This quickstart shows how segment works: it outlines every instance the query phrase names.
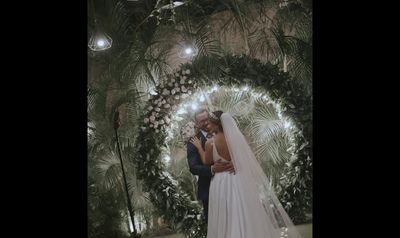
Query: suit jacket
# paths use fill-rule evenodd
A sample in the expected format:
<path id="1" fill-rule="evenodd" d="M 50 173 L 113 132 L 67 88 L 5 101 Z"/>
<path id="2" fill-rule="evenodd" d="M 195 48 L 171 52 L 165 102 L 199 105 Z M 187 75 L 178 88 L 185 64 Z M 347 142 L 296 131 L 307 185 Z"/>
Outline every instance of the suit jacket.
<path id="1" fill-rule="evenodd" d="M 212 176 L 211 170 L 211 166 L 209 165 L 204 165 L 201 160 L 200 155 L 197 150 L 197 149 L 193 144 L 189 142 L 187 145 L 187 155 L 188 163 L 190 171 L 193 175 L 197 175 L 199 176 L 198 183 L 198 189 L 197 198 L 200 200 L 208 200 L 210 183 Z M 204 150 L 206 139 L 202 133 L 201 134 L 201 130 L 196 136 L 201 140 L 203 148 Z"/>

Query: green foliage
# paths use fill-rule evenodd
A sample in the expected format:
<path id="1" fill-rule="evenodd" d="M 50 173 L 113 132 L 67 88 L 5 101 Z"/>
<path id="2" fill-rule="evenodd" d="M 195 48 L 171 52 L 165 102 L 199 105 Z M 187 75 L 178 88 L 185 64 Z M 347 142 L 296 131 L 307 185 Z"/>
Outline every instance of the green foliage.
<path id="1" fill-rule="evenodd" d="M 242 127 L 252 133 L 253 143 L 259 156 L 267 159 L 262 161 L 263 169 L 269 172 L 279 192 L 280 200 L 296 223 L 304 222 L 304 213 L 311 210 L 312 174 L 312 115 L 311 98 L 312 55 L 311 0 L 301 4 L 292 4 L 279 10 L 272 19 L 264 10 L 277 7 L 277 1 L 244 1 L 228 0 L 210 2 L 193 0 L 171 12 L 165 11 L 157 18 L 156 0 L 138 2 L 133 5 L 122 0 L 101 1 L 94 0 L 97 18 L 102 28 L 113 37 L 113 47 L 106 52 L 89 53 L 89 67 L 99 65 L 100 76 L 89 81 L 88 90 L 88 148 L 89 176 L 92 181 L 88 188 L 96 187 L 96 193 L 89 192 L 89 202 L 93 208 L 89 214 L 90 237 L 108 237 L 121 223 L 120 214 L 126 213 L 126 204 L 119 170 L 120 166 L 115 157 L 115 137 L 112 124 L 112 117 L 116 109 L 120 110 L 123 122 L 119 131 L 125 161 L 127 165 L 129 190 L 135 209 L 142 214 L 152 214 L 153 204 L 163 216 L 189 237 L 204 237 L 205 226 L 201 218 L 201 205 L 192 202 L 194 178 L 185 168 L 185 159 L 180 163 L 176 181 L 163 172 L 165 168 L 159 157 L 163 151 L 166 135 L 165 131 L 141 131 L 146 114 L 148 89 L 162 82 L 172 72 L 167 60 L 174 46 L 179 44 L 177 35 L 193 42 L 199 49 L 199 54 L 190 64 L 184 65 L 182 69 L 190 69 L 193 78 L 200 87 L 216 83 L 223 85 L 249 85 L 267 91 L 273 99 L 283 105 L 282 112 L 293 120 L 299 130 L 293 134 L 296 143 L 295 158 L 281 149 L 287 147 L 288 140 L 278 131 L 282 127 L 277 120 L 271 127 L 264 124 L 272 119 L 264 102 L 254 102 L 256 111 L 252 116 L 256 123 L 250 123 L 249 117 L 241 116 Z M 246 56 L 225 56 L 221 42 L 209 28 L 210 13 L 228 11 L 232 21 L 227 21 L 219 31 L 226 34 L 233 29 L 240 34 L 251 57 L 261 55 L 266 64 Z M 268 128 L 271 138 L 267 146 L 262 140 L 262 135 L 256 132 L 261 128 Z M 247 95 L 221 102 L 231 108 Z M 89 35 L 94 29 L 94 16 L 89 14 Z M 106 205 L 101 201 L 114 198 L 115 203 Z M 250 5 L 259 7 L 256 14 L 251 10 Z M 282 171 L 282 162 L 291 160 Z M 260 23 L 254 29 L 255 21 Z M 284 67 L 288 73 L 281 72 Z M 168 110 L 164 115 L 170 115 Z"/>
<path id="2" fill-rule="evenodd" d="M 310 174 L 310 164 L 306 162 L 310 155 L 310 146 L 305 146 L 311 139 L 302 135 L 310 135 L 302 132 L 302 130 L 309 128 L 311 123 L 310 119 L 311 109 L 310 95 L 306 93 L 304 86 L 297 81 L 291 80 L 288 74 L 281 72 L 277 66 L 270 64 L 263 64 L 259 61 L 245 56 L 227 56 L 219 62 L 223 69 L 220 73 L 218 84 L 229 86 L 237 85 L 242 86 L 248 85 L 254 88 L 258 87 L 267 90 L 274 101 L 278 101 L 283 107 L 281 113 L 292 118 L 295 124 L 300 130 L 295 135 L 297 161 L 301 161 L 305 165 L 300 168 L 289 165 L 287 171 L 297 170 L 296 172 L 288 173 L 283 182 L 284 186 L 281 190 L 283 194 L 283 203 L 289 214 L 296 221 L 301 221 L 305 215 L 301 211 L 310 206 L 311 176 L 301 176 L 305 174 Z M 152 114 L 153 108 L 143 114 L 142 121 L 142 131 L 139 135 L 141 142 L 135 155 L 139 178 L 143 180 L 154 204 L 167 220 L 171 221 L 189 237 L 201 237 L 206 233 L 200 228 L 205 227 L 204 221 L 194 218 L 201 217 L 200 207 L 191 203 L 190 197 L 177 187 L 178 183 L 165 172 L 165 167 L 160 158 L 167 134 L 165 130 L 169 123 L 162 124 L 160 128 L 149 127 L 148 119 Z M 190 79 L 196 79 L 200 84 L 194 88 L 211 85 L 216 82 L 206 77 L 202 77 L 203 73 L 195 64 L 186 64 L 175 74 L 169 78 L 182 77 L 182 73 L 190 70 L 190 75 L 185 75 Z M 148 106 L 154 105 L 160 98 L 164 89 L 163 83 L 155 89 L 158 95 L 149 102 Z M 160 111 L 159 119 L 173 112 L 169 107 Z M 298 201 L 293 205 L 288 201 Z M 183 93 L 176 93 L 180 98 Z M 296 188 L 293 192 L 287 189 Z M 175 104 L 181 102 L 177 100 Z"/>
<path id="3" fill-rule="evenodd" d="M 122 208 L 121 203 L 118 199 L 116 194 L 112 190 L 106 191 L 100 191 L 96 184 L 91 177 L 89 177 L 88 196 L 88 238 L 125 238 L 129 237 L 128 234 L 124 233 L 120 227 L 122 222 L 123 217 L 120 212 Z"/>

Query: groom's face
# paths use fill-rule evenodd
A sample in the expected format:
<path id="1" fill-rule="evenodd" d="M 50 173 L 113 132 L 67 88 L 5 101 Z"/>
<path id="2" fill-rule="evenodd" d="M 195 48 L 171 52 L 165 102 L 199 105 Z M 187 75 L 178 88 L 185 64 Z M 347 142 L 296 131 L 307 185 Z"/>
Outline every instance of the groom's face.
<path id="1" fill-rule="evenodd" d="M 206 112 L 198 113 L 200 114 L 196 115 L 196 122 L 199 129 L 200 127 L 200 129 L 205 131 L 208 132 L 207 123 L 208 125 L 208 112 L 204 111 Z"/>

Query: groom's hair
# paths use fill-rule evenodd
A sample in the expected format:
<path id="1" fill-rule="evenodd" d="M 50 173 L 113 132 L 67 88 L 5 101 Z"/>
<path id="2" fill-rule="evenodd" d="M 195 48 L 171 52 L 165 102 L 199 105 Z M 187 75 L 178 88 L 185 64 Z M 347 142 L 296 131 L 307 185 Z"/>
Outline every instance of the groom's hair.
<path id="1" fill-rule="evenodd" d="M 194 116 L 195 121 L 197 122 L 197 115 L 201 114 L 202 113 L 207 112 L 208 114 L 208 110 L 205 108 L 199 108 L 199 109 L 195 111 Z"/>

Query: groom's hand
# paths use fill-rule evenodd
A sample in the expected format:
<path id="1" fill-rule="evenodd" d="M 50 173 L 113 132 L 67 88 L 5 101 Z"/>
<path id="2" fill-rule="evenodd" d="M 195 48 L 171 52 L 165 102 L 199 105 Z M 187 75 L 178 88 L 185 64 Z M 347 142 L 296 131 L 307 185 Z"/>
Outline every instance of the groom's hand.
<path id="1" fill-rule="evenodd" d="M 234 166 L 233 165 L 231 161 L 227 162 L 224 162 L 220 159 L 214 163 L 213 167 L 213 171 L 216 173 L 221 172 L 228 171 L 235 174 Z"/>

